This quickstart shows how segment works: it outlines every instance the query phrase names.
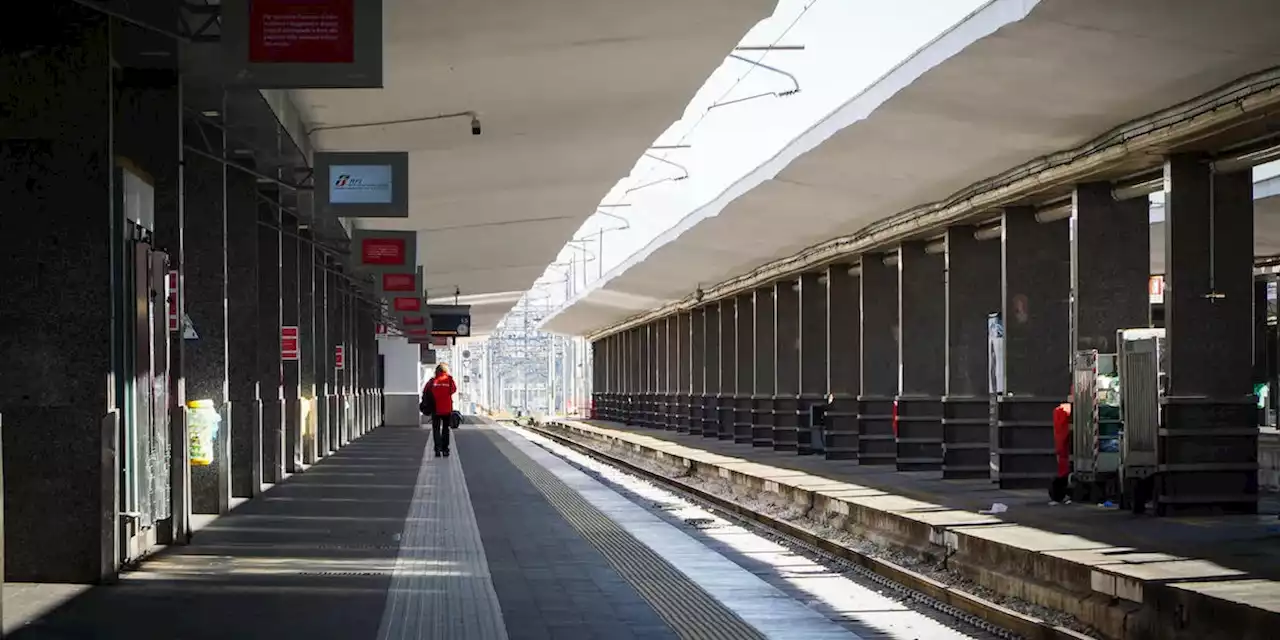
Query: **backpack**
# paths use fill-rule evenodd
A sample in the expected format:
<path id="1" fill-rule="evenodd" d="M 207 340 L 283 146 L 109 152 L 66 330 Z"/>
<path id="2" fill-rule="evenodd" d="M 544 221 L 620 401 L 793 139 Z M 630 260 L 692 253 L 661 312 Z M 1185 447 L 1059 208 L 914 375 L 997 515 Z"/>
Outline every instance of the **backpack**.
<path id="1" fill-rule="evenodd" d="M 420 400 L 419 409 L 422 414 L 428 416 L 433 416 L 435 412 L 435 399 L 430 387 L 429 385 L 424 391 Z"/>

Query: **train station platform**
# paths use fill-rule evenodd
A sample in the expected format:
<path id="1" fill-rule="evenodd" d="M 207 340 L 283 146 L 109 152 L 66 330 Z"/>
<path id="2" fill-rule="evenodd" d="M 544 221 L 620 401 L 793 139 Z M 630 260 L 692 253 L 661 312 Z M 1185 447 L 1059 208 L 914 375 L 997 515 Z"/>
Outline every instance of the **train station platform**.
<path id="1" fill-rule="evenodd" d="M 1188 637 L 1205 637 L 1194 621 L 1212 622 L 1223 637 L 1266 637 L 1280 620 L 1280 502 L 1273 493 L 1261 500 L 1261 515 L 1172 518 L 1141 516 L 1095 504 L 1051 505 L 1046 490 L 1002 490 L 988 480 L 942 480 L 937 472 L 898 472 L 891 466 L 859 466 L 855 461 L 833 461 L 697 435 L 601 421 L 556 420 L 541 428 L 598 452 L 672 476 L 691 487 L 734 500 L 753 499 L 748 509 L 776 508 L 812 523 L 828 525 L 889 548 L 946 558 L 945 566 L 997 596 L 1008 596 L 1071 614 L 1104 637 L 1185 637 L 1169 634 L 1178 617 Z M 1140 624 L 1161 629 L 1161 635 L 1143 636 L 1134 627 Z M 1002 513 L 989 513 L 994 503 L 1007 507 Z"/>
<path id="2" fill-rule="evenodd" d="M 471 419 L 455 431 L 451 457 L 432 456 L 427 427 L 382 427 L 199 529 L 190 545 L 164 549 L 122 574 L 118 584 L 67 591 L 50 586 L 9 585 L 7 637 L 13 640 L 80 638 L 145 640 L 210 639 L 474 640 L 600 638 L 610 640 L 686 638 L 744 640 L 755 638 L 980 638 L 868 590 L 838 608 L 822 607 L 783 573 L 839 579 L 762 540 L 749 551 L 731 551 L 731 546 L 604 482 L 541 447 L 520 429 Z M 35 601 L 61 593 L 67 598 L 42 610 Z M 770 569 L 763 556 L 782 558 L 781 568 Z"/>

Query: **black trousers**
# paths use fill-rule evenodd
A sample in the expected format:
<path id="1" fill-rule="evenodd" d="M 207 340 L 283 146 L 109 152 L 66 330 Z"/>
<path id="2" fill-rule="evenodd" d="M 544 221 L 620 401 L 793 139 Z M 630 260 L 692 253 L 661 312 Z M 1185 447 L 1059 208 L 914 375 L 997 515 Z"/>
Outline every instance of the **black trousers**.
<path id="1" fill-rule="evenodd" d="M 432 415 L 432 430 L 434 446 L 435 453 L 446 453 L 450 451 L 451 426 L 450 428 L 451 415 Z"/>

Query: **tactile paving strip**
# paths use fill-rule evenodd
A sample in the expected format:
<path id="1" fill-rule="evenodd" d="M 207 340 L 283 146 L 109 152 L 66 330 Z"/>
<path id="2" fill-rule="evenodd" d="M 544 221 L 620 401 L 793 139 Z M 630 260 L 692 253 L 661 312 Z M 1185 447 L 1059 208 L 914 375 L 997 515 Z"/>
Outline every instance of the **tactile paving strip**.
<path id="1" fill-rule="evenodd" d="M 453 458 L 424 458 L 405 526 L 378 636 L 379 640 L 503 640 L 508 637 L 499 602 L 494 588 L 459 458 L 456 452 Z"/>
<path id="2" fill-rule="evenodd" d="M 531 482 L 569 523 L 597 548 L 623 578 L 630 582 L 679 636 L 688 640 L 765 640 L 765 636 L 748 624 L 651 549 L 622 528 L 561 480 L 488 428 L 481 428 L 485 435 Z"/>

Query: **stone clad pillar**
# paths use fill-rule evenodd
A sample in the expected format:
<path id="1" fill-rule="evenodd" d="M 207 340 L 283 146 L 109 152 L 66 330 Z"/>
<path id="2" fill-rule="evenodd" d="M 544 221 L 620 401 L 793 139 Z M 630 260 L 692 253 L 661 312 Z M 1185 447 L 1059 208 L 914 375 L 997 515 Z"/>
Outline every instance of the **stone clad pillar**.
<path id="1" fill-rule="evenodd" d="M 1071 280 L 1069 219 L 1040 223 L 1031 209 L 1018 207 L 1005 210 L 1003 217 L 1003 320 L 1005 335 L 1005 393 L 997 399 L 996 479 L 1002 488 L 1046 488 L 1056 474 L 1052 419 L 1053 409 L 1067 398 L 1071 385 L 1070 320 L 1070 292 Z"/>
<path id="2" fill-rule="evenodd" d="M 705 307 L 698 307 L 693 309 L 690 315 L 690 400 L 687 413 L 688 431 L 691 435 L 701 435 L 704 427 L 703 417 L 706 389 L 706 366 L 705 331 L 706 311 Z"/>
<path id="3" fill-rule="evenodd" d="M 226 172 L 227 240 L 227 279 L 226 288 L 227 332 L 226 345 L 228 364 L 230 403 L 230 430 L 232 496 L 240 498 L 250 498 L 260 494 L 262 479 L 262 405 L 259 393 L 258 345 L 261 317 L 259 313 L 260 296 L 258 290 L 261 285 L 259 273 L 259 217 L 256 179 L 248 174 L 228 168 Z"/>
<path id="4" fill-rule="evenodd" d="M 124 330 L 113 326 L 115 311 L 126 300 L 111 281 L 124 265 L 119 252 L 128 246 L 124 213 L 113 206 L 114 145 L 111 29 L 106 18 L 81 7 L 50 3 L 25 7 L 19 20 L 44 21 L 52 28 L 34 34 L 26 55 L 19 55 L 24 43 L 6 42 L 0 57 L 0 79 L 6 89 L 0 97 L 0 208 L 7 245 L 0 259 L 5 303 L 0 310 L 0 351 L 6 360 L 0 372 L 5 472 L 6 577 L 9 581 L 93 583 L 116 574 L 119 524 L 111 497 L 119 490 L 118 470 L 103 464 L 103 457 L 124 424 L 124 401 L 111 381 L 125 372 L 112 346 Z"/>
<path id="5" fill-rule="evenodd" d="M 1217 172 L 1204 156 L 1176 155 L 1166 161 L 1166 264 L 1167 390 L 1163 402 L 1163 424 L 1156 443 L 1157 464 L 1163 469 L 1156 477 L 1154 497 L 1157 515 L 1217 512 L 1254 514 L 1258 508 L 1257 453 L 1258 429 L 1252 389 L 1252 302 L 1253 208 L 1251 171 Z"/>
<path id="6" fill-rule="evenodd" d="M 828 374 L 831 403 L 826 415 L 828 436 L 825 445 L 825 457 L 829 460 L 855 460 L 859 453 L 859 424 L 858 419 L 862 364 L 861 337 L 861 267 L 847 264 L 835 264 L 828 269 L 827 304 L 829 310 L 827 339 L 829 343 Z"/>
<path id="7" fill-rule="evenodd" d="M 813 413 L 815 408 L 825 404 L 828 391 L 828 288 L 829 276 L 825 273 L 805 273 L 800 279 L 800 332 L 799 402 L 798 413 L 800 420 L 798 452 L 804 455 L 825 453 L 824 425 L 810 426 L 815 420 Z M 817 419 L 825 421 L 825 416 L 821 412 Z"/>
<path id="8" fill-rule="evenodd" d="M 990 458 L 991 432 L 989 370 L 988 316 L 1001 310 L 1001 243 L 995 238 L 980 240 L 975 227 L 957 226 L 947 231 L 946 324 L 947 376 L 943 410 L 944 448 L 943 477 L 948 479 L 987 478 L 991 475 Z"/>
<path id="9" fill-rule="evenodd" d="M 733 439 L 736 444 L 751 444 L 753 440 L 753 416 L 752 412 L 754 391 L 755 359 L 754 344 L 754 293 L 743 293 L 735 297 L 734 304 L 736 379 L 734 401 L 734 416 Z"/>
<path id="10" fill-rule="evenodd" d="M 757 288 L 754 293 L 754 363 L 754 381 L 752 446 L 772 448 L 774 444 L 773 421 L 773 396 L 775 392 L 776 371 L 775 330 L 775 303 L 773 286 Z"/>
<path id="11" fill-rule="evenodd" d="M 665 316 L 653 322 L 655 337 L 655 374 L 657 379 L 654 399 L 655 405 L 654 428 L 667 429 L 670 406 L 669 401 L 669 395 L 671 387 L 668 320 L 669 316 Z"/>
<path id="12" fill-rule="evenodd" d="M 871 254 L 863 256 L 861 269 L 862 361 L 862 394 L 859 398 L 859 464 L 864 465 L 894 465 L 897 457 L 894 428 L 894 399 L 898 395 L 899 381 L 898 267 L 896 255 Z"/>
<path id="13" fill-rule="evenodd" d="M 220 514 L 229 510 L 231 494 L 231 440 L 235 428 L 229 388 L 229 355 L 228 316 L 231 288 L 228 283 L 228 245 L 227 170 L 217 162 L 193 153 L 184 153 L 183 165 L 185 223 L 183 231 L 184 258 L 183 304 L 195 338 L 185 340 L 184 375 L 188 401 L 211 402 L 218 409 L 221 419 L 214 443 L 211 465 L 191 467 L 192 510 L 198 514 Z M 184 130 L 184 139 L 208 141 L 222 153 L 223 131 L 188 120 Z"/>
<path id="14" fill-rule="evenodd" d="M 692 374 L 691 344 L 692 330 L 692 314 L 688 312 L 680 312 L 677 317 L 676 335 L 677 343 L 677 431 L 683 433 L 690 433 L 690 417 Z"/>
<path id="15" fill-rule="evenodd" d="M 897 399 L 897 469 L 903 471 L 926 471 L 941 470 L 943 463 L 943 417 L 942 398 L 946 389 L 946 328 L 945 241 L 940 243 L 906 242 L 899 249 L 899 313 L 902 330 L 899 342 L 902 380 L 900 394 Z"/>
<path id="16" fill-rule="evenodd" d="M 717 410 L 717 433 L 720 440 L 734 441 L 734 417 L 737 374 L 737 362 L 735 329 L 736 323 L 735 311 L 736 299 L 730 298 L 719 301 L 719 326 L 720 380 L 716 402 Z"/>
<path id="17" fill-rule="evenodd" d="M 775 451 L 797 452 L 799 431 L 800 355 L 800 283 L 792 278 L 774 284 L 775 316 L 775 337 L 774 341 L 776 374 L 773 398 L 773 447 Z"/>
<path id="18" fill-rule="evenodd" d="M 701 416 L 702 422 L 702 436 L 710 438 L 719 438 L 718 401 L 720 393 L 720 375 L 721 371 L 720 356 L 720 321 L 719 317 L 720 307 L 718 302 L 704 306 L 703 331 L 703 341 L 704 387 Z"/>
<path id="19" fill-rule="evenodd" d="M 259 220 L 257 240 L 258 244 L 258 324 L 256 349 L 257 357 L 257 377 L 262 410 L 262 426 L 259 452 L 261 471 L 253 486 L 260 488 L 264 483 L 275 483 L 284 477 L 284 430 L 282 364 L 280 353 L 280 333 L 282 306 L 281 281 L 282 235 L 279 228 L 281 213 L 277 206 L 259 201 L 258 206 Z M 270 198 L 278 201 L 279 193 L 274 191 L 269 193 Z"/>
<path id="20" fill-rule="evenodd" d="M 315 277 L 314 261 L 316 253 L 309 230 L 300 230 L 296 266 L 298 289 L 299 366 L 300 404 L 300 436 L 301 464 L 306 465 L 314 464 L 317 458 L 316 446 L 317 376 L 316 366 Z"/>

